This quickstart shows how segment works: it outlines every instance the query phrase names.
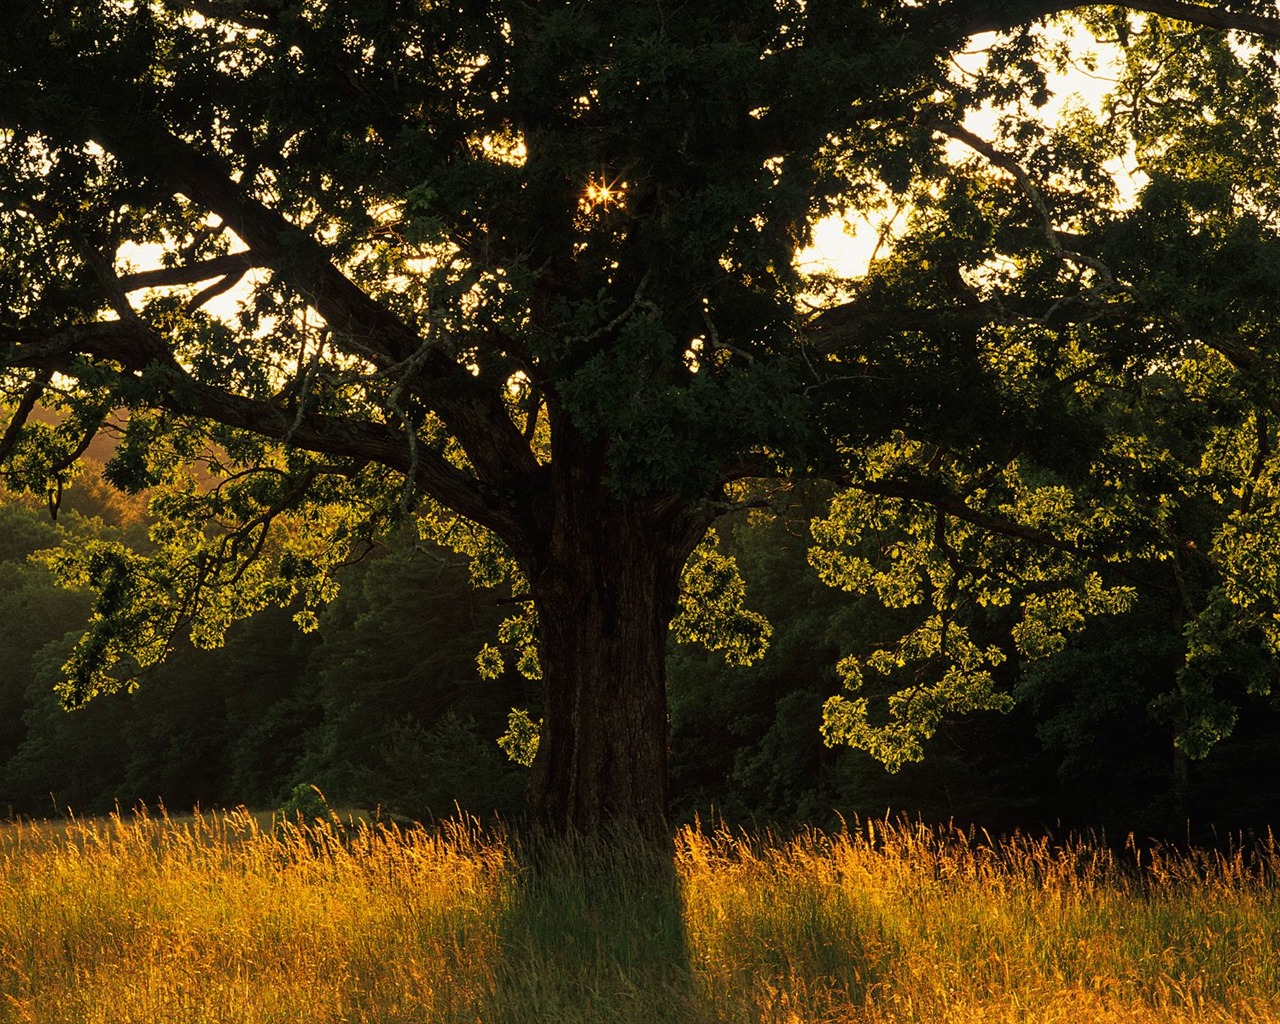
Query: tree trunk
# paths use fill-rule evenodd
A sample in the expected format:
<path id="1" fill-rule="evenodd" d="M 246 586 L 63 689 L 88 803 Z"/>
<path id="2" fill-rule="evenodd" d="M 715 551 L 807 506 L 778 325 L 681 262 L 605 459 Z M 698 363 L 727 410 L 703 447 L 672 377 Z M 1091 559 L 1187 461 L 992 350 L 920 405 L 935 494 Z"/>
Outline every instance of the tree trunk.
<path id="1" fill-rule="evenodd" d="M 1186 734 L 1189 725 L 1185 706 L 1179 703 L 1172 726 L 1170 811 L 1171 817 L 1167 826 L 1178 827 L 1189 821 L 1190 771 L 1190 759 L 1179 743 Z M 1175 636 L 1184 636 L 1186 613 L 1191 610 L 1183 590 L 1185 605 L 1175 605 L 1172 611 L 1171 623 Z M 1181 644 L 1174 655 L 1171 678 L 1178 680 L 1187 663 L 1186 644 Z M 1177 578 L 1181 588 L 1181 575 Z"/>
<path id="2" fill-rule="evenodd" d="M 614 830 L 635 830 L 654 838 L 667 837 L 667 770 L 668 736 L 665 653 L 668 626 L 676 611 L 680 576 L 685 560 L 706 529 L 687 515 L 616 506 L 607 511 L 588 501 L 589 511 L 573 517 L 560 516 L 545 556 L 530 575 L 533 600 L 538 614 L 544 701 L 540 739 L 530 787 L 530 802 L 536 825 L 556 834 L 595 834 Z"/>

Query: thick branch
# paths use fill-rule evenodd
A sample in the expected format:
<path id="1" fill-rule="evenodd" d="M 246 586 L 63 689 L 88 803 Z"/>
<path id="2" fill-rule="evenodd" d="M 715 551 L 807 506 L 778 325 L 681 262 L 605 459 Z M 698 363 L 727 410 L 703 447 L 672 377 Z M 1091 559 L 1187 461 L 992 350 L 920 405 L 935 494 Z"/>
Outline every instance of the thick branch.
<path id="1" fill-rule="evenodd" d="M 15 446 L 22 428 L 31 414 L 53 375 L 51 370 L 41 369 L 27 386 L 0 440 L 0 463 L 7 459 Z"/>
<path id="2" fill-rule="evenodd" d="M 113 320 L 74 325 L 55 331 L 31 328 L 12 328 L 0 326 L 0 350 L 5 356 L 0 361 L 5 367 L 43 369 L 74 375 L 74 362 L 77 355 L 113 361 L 133 370 L 142 370 L 156 364 L 167 367 L 177 367 L 170 350 L 143 324 L 137 321 Z"/>
<path id="3" fill-rule="evenodd" d="M 216 213 L 248 244 L 253 254 L 301 292 L 331 328 L 382 371 L 413 373 L 406 386 L 436 410 L 463 446 L 479 475 L 496 486 L 538 471 L 537 459 L 506 411 L 502 397 L 459 365 L 447 351 L 422 337 L 343 274 L 316 240 L 243 190 L 217 158 L 207 155 L 154 124 L 149 132 L 135 127 L 131 130 L 112 125 L 101 130 L 101 143 L 108 149 L 170 182 L 174 189 Z"/>
<path id="4" fill-rule="evenodd" d="M 403 378 L 402 387 L 437 412 L 465 450 L 478 476 L 492 486 L 526 491 L 531 476 L 539 472 L 538 461 L 508 413 L 503 388 L 475 377 L 442 346 L 424 337 L 344 275 L 315 238 L 260 201 L 235 180 L 222 159 L 175 135 L 160 119 L 139 110 L 141 98 L 132 96 L 131 87 L 105 80 L 96 94 L 103 117 L 92 126 L 94 140 L 128 167 L 213 212 L 249 246 L 256 264 L 267 266 L 305 298 L 352 353 L 370 362 L 383 374 Z M 47 112 L 39 109 L 5 111 L 6 118 L 39 129 Z M 131 282 L 136 288 L 178 279 L 175 274 L 135 276 Z"/>
<path id="5" fill-rule="evenodd" d="M 806 348 L 818 355 L 835 354 L 845 350 L 862 348 L 871 343 L 879 342 L 888 336 L 913 331 L 961 330 L 969 333 L 1000 319 L 1000 310 L 988 303 L 969 307 L 868 309 L 855 300 L 818 314 L 808 324 L 805 331 Z"/>
<path id="6" fill-rule="evenodd" d="M 125 291 L 130 292 L 150 288 L 186 285 L 242 273 L 247 270 L 262 264 L 251 251 L 217 257 L 194 264 L 165 268 L 160 268 L 127 274 L 120 277 L 120 284 Z"/>
<path id="7" fill-rule="evenodd" d="M 891 480 L 875 480 L 862 482 L 851 482 L 849 486 L 869 494 L 925 504 L 939 511 L 991 533 L 1031 542 L 1043 547 L 1083 556 L 1088 554 L 1076 541 L 1063 539 L 1052 533 L 980 512 L 968 506 L 959 498 L 905 481 Z"/>
<path id="8" fill-rule="evenodd" d="M 214 298 L 234 288 L 240 281 L 246 272 L 242 270 L 228 275 L 220 280 L 202 290 L 185 305 L 185 313 L 190 314 L 201 308 Z"/>
<path id="9" fill-rule="evenodd" d="M 1096 5 L 1068 0 L 1012 0 L 1002 3 L 989 0 L 953 0 L 945 6 L 952 11 L 956 22 L 967 36 L 1010 29 L 1049 15 Z M 1224 10 L 1218 6 L 1207 6 L 1182 0 L 1139 0 L 1115 6 L 1212 28 L 1234 30 L 1267 37 L 1280 38 L 1280 19 Z"/>
<path id="10" fill-rule="evenodd" d="M 244 191 L 221 162 L 164 131 L 141 132 L 113 125 L 102 128 L 100 142 L 118 156 L 165 178 L 176 191 L 219 215 L 244 240 L 262 263 L 270 266 L 302 294 L 333 329 L 345 337 L 356 351 L 382 369 L 406 359 L 423 344 L 417 333 L 360 289 L 334 266 L 322 246 L 315 239 Z M 430 371 L 445 378 L 459 371 L 447 354 L 439 352 Z"/>
<path id="11" fill-rule="evenodd" d="M 271 403 L 235 395 L 195 381 L 181 369 L 159 339 L 140 323 L 112 321 L 80 325 L 55 332 L 0 328 L 0 350 L 8 350 L 4 365 L 78 377 L 85 367 L 80 358 L 114 361 L 130 371 L 153 370 L 158 365 L 168 370 L 167 382 L 154 390 L 154 407 L 179 414 L 197 417 L 252 432 L 311 452 L 374 462 L 406 475 L 413 472 L 415 484 L 432 498 L 508 538 L 523 528 L 500 498 L 432 450 L 420 447 L 414 458 L 401 431 L 387 424 L 306 412 L 301 415 Z"/>
<path id="12" fill-rule="evenodd" d="M 986 532 L 1077 556 L 1095 564 L 1136 585 L 1147 587 L 1154 586 L 1150 580 L 1138 576 L 1107 552 L 1049 532 L 971 508 L 958 497 L 921 483 L 895 480 L 847 481 L 848 486 L 866 493 L 923 504 L 957 520 L 971 524 Z"/>
<path id="13" fill-rule="evenodd" d="M 1100 300 L 1085 294 L 1045 298 L 1043 306 L 1033 308 L 1029 302 L 1013 296 L 1000 296 L 966 305 L 876 307 L 859 297 L 812 315 L 804 325 L 802 336 L 805 352 L 819 356 L 865 351 L 882 344 L 887 337 L 908 332 L 954 332 L 971 337 L 987 325 L 1033 324 L 1058 328 L 1077 323 L 1099 324 L 1137 315 L 1137 304 L 1122 300 Z M 1147 318 L 1155 315 L 1149 310 L 1145 310 Z"/>

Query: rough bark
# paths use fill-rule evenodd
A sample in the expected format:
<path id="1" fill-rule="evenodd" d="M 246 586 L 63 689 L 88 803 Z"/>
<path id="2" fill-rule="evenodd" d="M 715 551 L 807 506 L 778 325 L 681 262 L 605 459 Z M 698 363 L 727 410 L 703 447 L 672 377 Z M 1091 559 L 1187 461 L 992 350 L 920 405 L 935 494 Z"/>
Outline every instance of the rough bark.
<path id="1" fill-rule="evenodd" d="M 626 506 L 605 510 L 589 502 L 558 518 L 552 542 L 531 586 L 538 615 L 544 698 L 542 729 L 529 797 L 535 824 L 553 834 L 596 834 L 637 829 L 648 836 L 667 838 L 667 778 L 668 730 L 665 657 L 668 626 L 676 612 L 681 569 L 706 527 L 688 512 Z"/>

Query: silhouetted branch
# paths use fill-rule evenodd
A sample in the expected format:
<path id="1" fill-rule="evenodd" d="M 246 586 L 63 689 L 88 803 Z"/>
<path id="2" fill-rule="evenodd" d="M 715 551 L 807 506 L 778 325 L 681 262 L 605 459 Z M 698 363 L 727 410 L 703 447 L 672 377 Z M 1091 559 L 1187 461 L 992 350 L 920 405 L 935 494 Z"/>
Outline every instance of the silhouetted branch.
<path id="1" fill-rule="evenodd" d="M 1003 3 L 990 0 L 954 0 L 948 5 L 956 22 L 967 35 L 1010 29 L 1049 15 L 1097 5 L 1070 0 L 1011 0 Z M 1224 10 L 1221 6 L 1209 6 L 1177 0 L 1140 0 L 1114 6 L 1217 29 L 1236 30 L 1267 37 L 1280 38 L 1280 18 Z"/>
<path id="2" fill-rule="evenodd" d="M 52 377 L 52 370 L 41 368 L 26 388 L 0 442 L 0 463 L 4 462 L 12 452 L 21 430 Z"/>
<path id="3" fill-rule="evenodd" d="M 261 265 L 251 251 L 216 257 L 199 263 L 181 266 L 155 269 L 127 274 L 120 277 L 120 285 L 127 292 L 150 288 L 191 284 L 216 278 L 223 278 L 233 275 L 241 275 L 249 269 Z"/>

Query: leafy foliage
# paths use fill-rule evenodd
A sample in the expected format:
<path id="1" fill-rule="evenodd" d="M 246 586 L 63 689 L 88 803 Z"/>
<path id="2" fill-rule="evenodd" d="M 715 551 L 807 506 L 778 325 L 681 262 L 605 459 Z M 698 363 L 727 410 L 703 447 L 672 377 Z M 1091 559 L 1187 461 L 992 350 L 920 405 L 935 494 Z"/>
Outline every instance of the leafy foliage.
<path id="1" fill-rule="evenodd" d="M 836 645 L 846 693 L 824 695 L 825 736 L 900 766 L 919 757 L 953 713 L 1009 706 L 1011 661 L 1069 655 L 1097 618 L 1165 607 L 1178 640 L 1153 706 L 1183 755 L 1200 756 L 1231 732 L 1244 696 L 1268 693 L 1279 648 L 1276 327 L 1280 286 L 1277 21 L 1246 6 L 1177 5 L 1189 23 L 1088 9 L 1073 18 L 1052 4 L 766 2 L 509 4 L 99 1 L 19 5 L 0 45 L 0 355 L 13 426 L 0 441 L 5 481 L 57 505 L 95 434 L 120 434 L 105 479 L 129 493 L 147 492 L 155 523 L 143 548 L 103 535 L 46 559 L 57 577 L 96 594 L 89 628 L 64 665 L 68 704 L 125 687 L 179 647 L 222 643 L 232 624 L 274 605 L 314 630 L 346 563 L 405 528 L 468 557 L 473 580 L 506 589 L 515 608 L 477 647 L 482 676 L 540 679 L 543 703 L 513 717 L 507 745 L 529 759 L 536 715 L 548 723 L 533 773 L 542 806 L 581 792 L 573 771 L 626 775 L 661 763 L 664 627 L 746 665 L 763 654 L 771 633 L 709 530 L 724 516 L 803 481 L 833 484 L 830 506 L 814 518 L 812 563 L 828 585 L 881 604 L 876 636 Z M 831 212 L 882 221 L 885 243 L 858 276 L 807 275 L 795 256 Z M 1096 111 L 1077 104 L 1049 119 L 1052 75 L 1075 60 L 1071 32 L 1117 45 L 1118 82 Z M 411 721 L 398 742 L 404 751 L 462 742 L 466 718 L 428 741 Z M 623 785 L 566 814 L 593 823 L 617 795 L 666 788 Z M 963 69 L 953 58 L 985 31 L 984 58 Z M 243 282 L 236 310 L 214 313 L 209 301 Z M 996 115 L 984 138 L 969 117 L 987 105 Z M 784 697 L 792 722 L 809 716 L 810 702 Z"/>

